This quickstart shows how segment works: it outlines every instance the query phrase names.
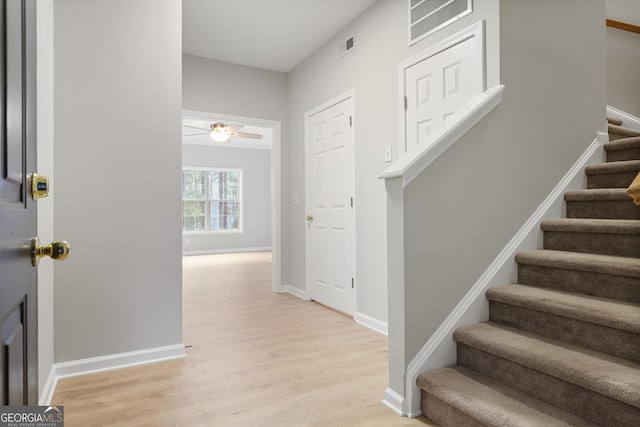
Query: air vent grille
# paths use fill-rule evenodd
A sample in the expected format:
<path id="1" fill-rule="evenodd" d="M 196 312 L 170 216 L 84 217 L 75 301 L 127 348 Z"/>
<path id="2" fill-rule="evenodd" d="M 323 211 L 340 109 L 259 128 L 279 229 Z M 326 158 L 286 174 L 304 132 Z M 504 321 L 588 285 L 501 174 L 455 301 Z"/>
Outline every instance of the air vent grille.
<path id="1" fill-rule="evenodd" d="M 472 0 L 409 0 L 410 34 L 410 45 L 415 43 L 452 22 L 472 12 Z"/>

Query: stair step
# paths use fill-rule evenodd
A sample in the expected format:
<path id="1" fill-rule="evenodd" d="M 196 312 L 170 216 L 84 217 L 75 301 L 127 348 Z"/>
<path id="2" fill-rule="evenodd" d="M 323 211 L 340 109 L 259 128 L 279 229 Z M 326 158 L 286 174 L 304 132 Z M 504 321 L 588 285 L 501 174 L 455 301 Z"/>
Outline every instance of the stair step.
<path id="1" fill-rule="evenodd" d="M 610 125 L 611 124 L 619 126 L 622 124 L 622 120 L 618 118 L 612 117 L 607 117 L 607 121 Z"/>
<path id="2" fill-rule="evenodd" d="M 640 207 L 634 204 L 632 199 L 626 192 L 626 188 L 605 188 L 601 189 L 591 189 L 565 192 L 564 199 L 566 203 L 566 214 L 568 218 L 633 219 L 640 220 Z"/>
<path id="3" fill-rule="evenodd" d="M 640 259 L 632 258 L 574 252 L 547 250 L 533 250 L 516 253 L 515 260 L 518 264 L 518 283 L 539 286 L 615 300 L 640 304 Z"/>
<path id="4" fill-rule="evenodd" d="M 490 303 L 489 316 L 490 321 L 531 332 L 550 338 L 566 342 L 640 363 L 640 305 L 575 294 L 555 290 L 517 284 L 489 289 L 485 294 Z"/>
<path id="5" fill-rule="evenodd" d="M 422 391 L 422 411 L 431 419 L 443 427 L 452 426 L 498 426 L 511 427 L 552 426 L 556 427 L 567 426 L 597 426 L 597 425 L 488 378 L 460 365 L 456 365 L 420 375 L 417 381 Z"/>
<path id="6" fill-rule="evenodd" d="M 513 388 L 589 420 L 603 425 L 628 426 L 640 426 L 640 364 L 589 350 L 527 332 L 489 322 L 459 328 L 453 333 L 458 347 L 458 363 Z"/>
<path id="7" fill-rule="evenodd" d="M 585 171 L 587 178 L 587 188 L 591 189 L 600 188 L 627 188 L 640 171 L 640 160 L 629 160 L 616 162 L 600 163 L 586 166 Z"/>
<path id="8" fill-rule="evenodd" d="M 612 124 L 608 124 L 608 132 L 610 137 L 610 141 L 625 138 L 631 137 L 640 136 L 640 132 L 635 130 L 630 129 L 617 125 Z"/>
<path id="9" fill-rule="evenodd" d="M 589 253 L 627 257 L 640 257 L 640 221 L 633 220 L 605 219 L 560 218 L 542 221 L 541 228 L 544 232 L 543 243 L 544 249 Z"/>
<path id="10" fill-rule="evenodd" d="M 640 159 L 640 137 L 630 137 L 616 140 L 604 144 L 604 148 L 606 152 L 606 161 L 610 162 L 632 160 L 636 160 Z"/>

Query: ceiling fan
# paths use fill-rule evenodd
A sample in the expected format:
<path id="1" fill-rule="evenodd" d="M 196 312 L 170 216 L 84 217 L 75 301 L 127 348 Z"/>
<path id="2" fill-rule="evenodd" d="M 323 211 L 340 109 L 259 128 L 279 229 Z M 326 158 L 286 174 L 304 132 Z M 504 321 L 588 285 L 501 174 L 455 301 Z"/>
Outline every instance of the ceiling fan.
<path id="1" fill-rule="evenodd" d="M 183 123 L 183 126 L 196 129 L 204 130 L 208 130 L 207 134 L 216 142 L 227 142 L 231 136 L 244 138 L 261 139 L 262 135 L 253 133 L 241 132 L 237 131 L 244 126 L 240 124 L 227 124 L 219 122 L 210 123 L 210 129 L 194 126 L 187 125 Z M 206 133 L 197 133 L 199 134 L 183 135 L 186 136 L 204 135 Z"/>

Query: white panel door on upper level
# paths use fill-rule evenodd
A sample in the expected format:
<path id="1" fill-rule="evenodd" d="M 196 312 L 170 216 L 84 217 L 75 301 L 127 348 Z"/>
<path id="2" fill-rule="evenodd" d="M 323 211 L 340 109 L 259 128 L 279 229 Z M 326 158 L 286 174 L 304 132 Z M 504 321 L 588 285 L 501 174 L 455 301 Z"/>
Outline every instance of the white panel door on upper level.
<path id="1" fill-rule="evenodd" d="M 306 134 L 306 202 L 307 214 L 306 245 L 307 291 L 311 299 L 350 315 L 355 314 L 355 228 L 353 200 L 355 185 L 355 135 L 353 127 L 353 97 L 351 93 L 335 99 L 307 113 L 305 118 Z"/>
<path id="2" fill-rule="evenodd" d="M 401 152 L 410 151 L 417 145 L 425 141 L 428 135 L 447 121 L 447 119 L 475 95 L 483 91 L 483 58 L 481 34 L 482 25 L 477 25 L 450 40 L 445 40 L 440 46 L 428 49 L 423 55 L 401 65 L 401 83 L 405 106 L 402 119 L 405 125 L 403 142 Z"/>

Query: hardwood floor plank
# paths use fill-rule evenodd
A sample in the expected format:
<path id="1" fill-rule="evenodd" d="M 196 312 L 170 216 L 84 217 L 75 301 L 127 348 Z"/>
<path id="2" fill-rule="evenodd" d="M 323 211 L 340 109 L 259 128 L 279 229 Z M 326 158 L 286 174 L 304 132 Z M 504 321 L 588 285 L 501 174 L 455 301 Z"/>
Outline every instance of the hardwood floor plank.
<path id="1" fill-rule="evenodd" d="M 183 325 L 187 356 L 183 359 L 60 380 L 53 398 L 53 404 L 65 406 L 65 426 L 73 427 L 124 425 L 131 426 L 290 426 L 307 427 L 336 426 L 436 426 L 424 418 L 410 420 L 398 417 L 380 402 L 387 383 L 387 338 L 356 323 L 352 319 L 321 306 L 286 294 L 271 293 L 271 266 L 269 252 L 186 257 L 183 263 Z"/>

